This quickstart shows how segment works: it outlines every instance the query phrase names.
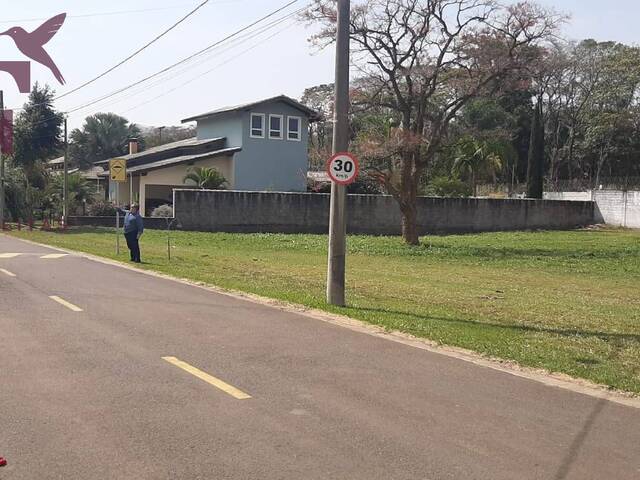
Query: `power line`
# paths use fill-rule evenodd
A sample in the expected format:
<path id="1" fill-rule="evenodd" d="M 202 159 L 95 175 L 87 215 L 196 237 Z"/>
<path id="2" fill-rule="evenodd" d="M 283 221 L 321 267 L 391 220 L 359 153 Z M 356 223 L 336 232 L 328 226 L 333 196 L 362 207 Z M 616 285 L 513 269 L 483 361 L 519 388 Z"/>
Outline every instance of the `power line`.
<path id="1" fill-rule="evenodd" d="M 239 36 L 229 41 L 226 45 L 222 46 L 220 51 L 213 49 L 207 53 L 207 57 L 201 59 L 176 72 L 166 72 L 158 77 L 153 83 L 144 86 L 127 95 L 112 101 L 112 103 L 117 103 L 127 99 L 140 93 L 145 92 L 149 89 L 164 83 L 182 75 L 204 63 L 208 62 L 212 57 L 216 57 L 256 37 L 280 24 L 301 11 L 297 10 L 293 12 L 268 23 L 258 29 Z"/>
<path id="2" fill-rule="evenodd" d="M 253 50 L 262 44 L 262 42 L 269 40 L 280 34 L 292 26 L 293 25 L 287 25 L 287 26 L 277 31 L 271 35 L 261 40 L 260 43 L 255 44 L 223 62 L 219 63 L 213 68 L 204 72 L 189 80 L 151 99 L 126 110 L 121 113 L 127 113 L 153 102 L 197 80 L 205 76 L 245 54 Z"/>
<path id="3" fill-rule="evenodd" d="M 65 112 L 59 112 L 63 114 L 70 114 L 88 107 L 107 99 L 132 88 L 173 69 L 174 68 L 208 52 L 231 39 L 237 37 L 244 32 L 250 29 L 258 24 L 284 10 L 300 0 L 292 0 L 283 6 L 275 10 L 246 26 L 234 32 L 191 55 L 157 72 L 118 90 L 92 101 L 74 108 Z M 299 9 L 281 18 L 286 18 L 296 14 L 304 9 Z M 34 126 L 49 121 L 51 118 L 33 124 Z M 277 20 L 271 23 L 277 23 Z"/>
<path id="4" fill-rule="evenodd" d="M 233 44 L 229 45 L 220 52 L 216 52 L 216 56 L 220 55 L 241 45 L 246 42 L 251 40 L 279 25 L 301 12 L 305 8 L 301 8 L 274 21 L 262 27 L 258 30 L 239 38 L 243 39 Z M 162 78 L 151 84 L 124 97 L 116 99 L 111 103 L 118 103 L 144 92 L 158 85 L 163 84 L 180 76 L 192 69 L 211 60 L 207 58 L 176 73 L 177 74 Z M 233 58 L 218 65 L 212 69 L 196 77 L 196 79 L 230 62 Z M 237 54 L 238 57 L 255 48 L 261 44 L 258 44 Z M 272 38 L 285 29 L 283 29 L 261 40 L 263 42 Z M 189 80 L 186 84 L 191 83 Z M 127 109 L 125 112 L 131 111 Z M 76 111 L 79 109 L 73 109 Z"/>
<path id="5" fill-rule="evenodd" d="M 275 10 L 246 26 L 232 33 L 191 55 L 159 71 L 133 83 L 117 90 L 100 98 L 87 103 L 81 106 L 68 111 L 67 113 L 71 113 L 80 110 L 104 100 L 112 97 L 122 92 L 130 89 L 160 75 L 201 55 L 246 31 L 258 24 L 284 10 L 300 0 L 292 0 L 283 6 Z"/>
<path id="6" fill-rule="evenodd" d="M 127 62 L 158 41 L 185 21 L 208 3 L 211 0 L 205 0 L 171 26 L 149 42 L 115 65 L 92 79 L 73 89 L 54 98 L 54 101 L 65 97 L 76 92 L 102 78 Z M 23 108 L 15 108 L 14 111 L 23 110 Z"/>
<path id="7" fill-rule="evenodd" d="M 155 37 L 149 42 L 118 63 L 97 76 L 75 88 L 53 99 L 58 100 L 76 92 L 102 78 L 127 62 L 136 56 L 162 38 L 181 24 L 207 4 L 211 0 L 205 0 L 198 5 L 175 23 L 160 34 Z"/>
<path id="8" fill-rule="evenodd" d="M 108 12 L 86 14 L 74 15 L 68 15 L 67 18 L 85 18 L 123 15 L 127 14 L 146 13 L 150 12 L 171 10 L 181 8 L 192 4 L 192 2 L 178 5 L 144 9 L 131 10 Z M 46 18 L 26 18 L 24 19 L 4 20 L 0 21 L 0 24 L 16 24 L 24 22 L 32 22 L 49 20 Z M 230 0 L 222 1 L 218 3 L 236 3 L 242 0 Z"/>

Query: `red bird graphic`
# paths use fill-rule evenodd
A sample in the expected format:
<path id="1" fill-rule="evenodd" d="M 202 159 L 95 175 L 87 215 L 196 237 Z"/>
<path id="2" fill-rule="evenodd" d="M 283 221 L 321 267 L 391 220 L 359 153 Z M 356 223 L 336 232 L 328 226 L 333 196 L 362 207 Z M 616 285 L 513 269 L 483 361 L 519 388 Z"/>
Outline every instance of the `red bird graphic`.
<path id="1" fill-rule="evenodd" d="M 25 55 L 35 61 L 49 68 L 57 80 L 64 85 L 65 81 L 60 71 L 47 52 L 43 48 L 46 43 L 49 42 L 62 26 L 66 18 L 66 12 L 54 17 L 47 21 L 31 33 L 27 32 L 22 27 L 14 27 L 0 34 L 11 37 L 20 51 Z"/>

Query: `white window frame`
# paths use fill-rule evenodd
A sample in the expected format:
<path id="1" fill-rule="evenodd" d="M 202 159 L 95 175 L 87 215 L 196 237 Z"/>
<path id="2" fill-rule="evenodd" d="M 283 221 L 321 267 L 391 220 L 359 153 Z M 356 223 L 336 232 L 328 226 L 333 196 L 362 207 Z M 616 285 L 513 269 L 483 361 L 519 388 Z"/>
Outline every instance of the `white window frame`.
<path id="1" fill-rule="evenodd" d="M 265 138 L 266 126 L 266 115 L 263 113 L 251 113 L 250 118 L 250 137 L 252 138 L 263 139 Z M 254 117 L 260 117 L 262 120 L 262 124 L 261 135 L 254 135 L 253 120 Z"/>
<path id="2" fill-rule="evenodd" d="M 272 140 L 283 140 L 284 138 L 284 132 L 285 128 L 284 123 L 284 116 L 282 115 L 274 114 L 270 114 L 269 116 L 268 133 L 268 138 Z M 276 117 L 280 119 L 280 127 L 279 136 L 273 136 L 271 135 L 272 131 L 271 126 L 271 119 Z"/>
<path id="3" fill-rule="evenodd" d="M 302 141 L 302 117 L 298 116 L 288 116 L 287 119 L 287 140 L 290 141 L 298 141 L 298 142 Z M 298 122 L 297 138 L 291 138 L 289 134 L 293 133 L 290 129 L 290 125 L 289 120 L 291 119 L 296 119 Z"/>

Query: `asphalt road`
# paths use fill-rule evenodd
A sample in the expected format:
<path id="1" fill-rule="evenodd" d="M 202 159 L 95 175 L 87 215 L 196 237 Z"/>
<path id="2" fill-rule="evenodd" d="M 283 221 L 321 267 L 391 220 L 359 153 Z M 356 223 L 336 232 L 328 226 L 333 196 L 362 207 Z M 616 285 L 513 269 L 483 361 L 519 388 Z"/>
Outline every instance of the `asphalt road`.
<path id="1" fill-rule="evenodd" d="M 0 454 L 10 462 L 0 470 L 0 480 L 91 479 L 367 479 L 489 479 L 613 479 L 640 479 L 640 409 L 613 403 L 336 326 L 318 320 L 71 255 L 58 258 L 41 258 L 59 252 L 0 236 Z M 9 259 L 7 253 L 23 253 Z"/>

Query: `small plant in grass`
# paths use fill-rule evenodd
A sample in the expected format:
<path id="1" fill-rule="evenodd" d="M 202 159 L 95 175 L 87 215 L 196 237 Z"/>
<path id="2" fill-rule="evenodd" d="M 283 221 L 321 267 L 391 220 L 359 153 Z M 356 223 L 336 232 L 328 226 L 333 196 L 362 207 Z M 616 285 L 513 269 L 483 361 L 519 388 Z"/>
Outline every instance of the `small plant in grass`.
<path id="1" fill-rule="evenodd" d="M 177 220 L 173 216 L 173 208 L 169 205 L 165 204 L 160 206 L 156 208 L 152 211 L 152 217 L 159 218 L 164 218 L 166 223 L 167 241 L 167 250 L 168 260 L 171 261 L 171 238 L 170 236 L 171 228 Z"/>

